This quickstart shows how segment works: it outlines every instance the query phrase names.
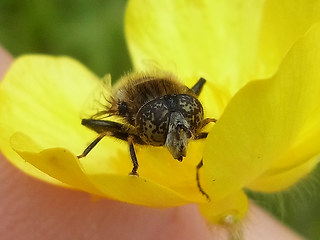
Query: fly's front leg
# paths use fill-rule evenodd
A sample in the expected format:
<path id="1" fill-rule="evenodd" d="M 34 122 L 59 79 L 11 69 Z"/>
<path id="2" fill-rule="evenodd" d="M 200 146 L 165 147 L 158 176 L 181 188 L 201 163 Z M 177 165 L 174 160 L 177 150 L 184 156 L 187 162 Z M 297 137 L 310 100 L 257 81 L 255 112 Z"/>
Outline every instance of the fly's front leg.
<path id="1" fill-rule="evenodd" d="M 201 128 L 205 127 L 206 125 L 212 122 L 216 123 L 217 121 L 217 119 L 213 118 L 205 118 L 202 122 L 201 124 Z"/>
<path id="2" fill-rule="evenodd" d="M 134 136 L 130 135 L 128 138 L 129 147 L 131 159 L 133 164 L 133 168 L 131 172 L 128 174 L 134 176 L 139 176 L 137 172 L 139 166 L 133 144 L 134 143 L 133 139 L 134 141 Z"/>
<path id="3" fill-rule="evenodd" d="M 94 141 L 89 144 L 87 148 L 83 151 L 83 153 L 77 156 L 79 159 L 85 157 L 103 138 L 104 137 L 108 134 L 106 133 L 101 133 Z"/>
<path id="4" fill-rule="evenodd" d="M 217 123 L 216 122 L 218 121 L 214 118 L 206 118 L 202 121 L 201 126 L 202 129 L 204 127 L 211 122 Z M 204 139 L 207 138 L 208 134 L 208 132 L 201 132 L 197 134 L 194 138 L 194 140 Z"/>
<path id="5" fill-rule="evenodd" d="M 194 137 L 194 140 L 198 140 L 207 138 L 208 134 L 208 132 L 202 132 L 200 133 Z"/>
<path id="6" fill-rule="evenodd" d="M 196 179 L 198 188 L 201 193 L 206 197 L 209 202 L 210 200 L 210 198 L 208 194 L 204 191 L 202 187 L 201 188 L 199 173 L 201 167 L 202 169 L 203 163 L 203 159 L 201 159 L 201 160 L 197 166 L 196 169 Z"/>
<path id="7" fill-rule="evenodd" d="M 91 150 L 106 136 L 116 135 L 117 138 L 125 137 L 125 140 L 127 140 L 128 135 L 124 130 L 124 126 L 123 124 L 111 121 L 98 120 L 92 119 L 82 119 L 81 124 L 98 133 L 99 133 L 99 136 L 92 142 L 91 142 L 83 152 L 83 153 L 76 157 L 81 158 L 82 158 L 88 155 Z"/>
<path id="8" fill-rule="evenodd" d="M 133 168 L 129 175 L 139 176 L 137 172 L 139 166 L 134 148 L 134 143 L 143 145 L 146 143 L 137 135 L 134 127 L 130 125 L 125 125 L 121 123 L 106 120 L 86 119 L 82 119 L 82 124 L 100 134 L 92 143 L 89 144 L 89 145 L 78 158 L 82 158 L 86 156 L 101 140 L 105 136 L 109 136 L 114 137 L 121 140 L 127 141 L 129 144 L 129 148 L 131 159 L 133 164 Z"/>
<path id="9" fill-rule="evenodd" d="M 200 181 L 199 172 L 203 165 L 203 161 L 201 158 L 201 160 L 197 166 L 196 169 L 196 176 L 197 186 L 200 192 L 210 201 L 210 199 L 209 195 L 205 192 L 201 186 Z M 201 129 L 202 128 L 208 124 L 208 123 L 212 122 L 216 122 L 218 121 L 214 118 L 206 118 L 202 121 L 201 125 Z M 208 132 L 201 132 L 195 136 L 194 139 L 196 140 L 203 139 L 207 138 L 208 134 Z"/>

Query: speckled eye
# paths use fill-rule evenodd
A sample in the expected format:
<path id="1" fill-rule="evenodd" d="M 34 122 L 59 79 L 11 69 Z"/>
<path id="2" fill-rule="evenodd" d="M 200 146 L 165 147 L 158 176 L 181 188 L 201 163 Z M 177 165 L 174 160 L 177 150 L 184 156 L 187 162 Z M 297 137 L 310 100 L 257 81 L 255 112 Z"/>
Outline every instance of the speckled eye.
<path id="1" fill-rule="evenodd" d="M 201 126 L 202 121 L 204 116 L 203 109 L 202 105 L 199 100 L 189 95 L 183 94 L 181 94 L 176 96 L 178 102 L 177 103 L 177 107 L 179 111 L 180 112 L 181 112 L 190 126 L 190 130 L 194 133 L 196 133 Z"/>
<path id="2" fill-rule="evenodd" d="M 146 143 L 158 146 L 164 145 L 166 138 L 166 134 L 168 130 L 168 126 L 170 118 L 170 113 L 167 105 L 164 99 L 158 99 L 148 103 L 141 107 L 137 114 L 136 119 L 136 127 L 137 131 L 140 136 Z"/>

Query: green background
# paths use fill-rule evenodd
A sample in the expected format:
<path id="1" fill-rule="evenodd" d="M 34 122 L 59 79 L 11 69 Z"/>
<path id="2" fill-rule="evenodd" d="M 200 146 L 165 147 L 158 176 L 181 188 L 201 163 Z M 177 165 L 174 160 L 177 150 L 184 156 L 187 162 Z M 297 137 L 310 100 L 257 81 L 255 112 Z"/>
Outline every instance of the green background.
<path id="1" fill-rule="evenodd" d="M 113 0 L 109 1 L 99 0 L 92 1 L 82 0 L 73 1 L 57 0 L 28 0 L 24 1 L 14 0 L 0 0 L 0 43 L 15 56 L 28 53 L 39 53 L 59 55 L 69 55 L 79 60 L 94 72 L 101 76 L 110 72 L 115 80 L 124 73 L 130 71 L 130 61 L 124 38 L 123 29 L 123 17 L 126 0 Z"/>
<path id="2" fill-rule="evenodd" d="M 115 80 L 131 69 L 130 60 L 126 46 L 123 31 L 123 18 L 126 0 L 92 1 L 83 0 L 73 1 L 58 0 L 52 1 L 30 0 L 26 1 L 12 0 L 0 0 L 0 44 L 15 56 L 30 53 L 40 53 L 58 55 L 69 55 L 79 60 L 100 77 L 110 72 Z M 320 166 L 312 174 L 288 191 L 283 193 L 266 195 L 248 192 L 251 199 L 271 212 L 279 219 L 287 224 L 309 239 L 320 239 Z"/>

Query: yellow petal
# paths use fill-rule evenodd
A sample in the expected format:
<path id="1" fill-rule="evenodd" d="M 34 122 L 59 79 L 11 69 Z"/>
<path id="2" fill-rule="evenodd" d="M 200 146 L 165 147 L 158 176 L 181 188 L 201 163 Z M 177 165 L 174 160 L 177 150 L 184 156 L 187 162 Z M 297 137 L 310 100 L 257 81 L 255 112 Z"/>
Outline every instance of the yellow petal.
<path id="1" fill-rule="evenodd" d="M 291 168 L 301 165 L 320 153 L 320 142 L 315 140 L 320 138 L 320 103 L 319 99 L 320 93 L 320 72 L 318 64 L 320 60 L 320 26 L 316 25 L 300 40 L 296 43 L 285 58 L 276 75 L 272 79 L 252 82 L 239 91 L 231 101 L 222 116 L 209 135 L 204 156 L 204 174 L 207 181 L 206 190 L 217 199 L 223 198 L 233 192 L 239 191 L 243 187 L 254 183 L 255 179 L 273 168 Z M 288 187 L 297 181 L 296 177 L 287 179 L 286 184 L 282 184 L 282 188 Z M 294 149 L 299 149 L 299 154 L 293 155 Z"/>
<path id="2" fill-rule="evenodd" d="M 149 65 L 177 73 L 185 82 L 189 80 L 204 77 L 219 89 L 224 89 L 227 99 L 248 80 L 248 76 L 252 73 L 258 45 L 260 26 L 260 22 L 263 12 L 263 0 L 240 1 L 207 1 L 203 0 L 195 1 L 184 0 L 180 1 L 162 0 L 163 1 L 131 0 L 128 5 L 126 16 L 126 34 L 129 48 L 136 69 L 146 69 Z"/>
<path id="3" fill-rule="evenodd" d="M 89 175 L 90 180 L 94 183 L 97 188 L 105 195 L 102 196 L 125 202 L 140 205 L 155 207 L 169 207 L 182 205 L 187 203 L 194 202 L 193 199 L 189 199 L 182 195 L 165 186 L 159 184 L 143 177 L 142 176 L 138 177 L 125 175 L 126 176 L 107 174 L 101 174 L 99 175 Z"/>
<path id="4" fill-rule="evenodd" d="M 135 149 L 139 165 L 138 171 L 140 179 L 135 182 L 143 185 L 145 180 L 154 186 L 154 190 L 149 189 L 151 185 L 132 186 L 130 191 L 133 195 L 129 198 L 124 197 L 128 194 L 124 194 L 130 190 L 124 188 L 124 186 L 132 184 L 132 180 L 128 179 L 128 174 L 132 169 L 131 157 L 127 148 L 127 143 L 121 143 L 125 150 L 117 153 L 115 157 L 111 157 L 95 156 L 101 159 L 102 168 L 99 173 L 91 170 L 88 161 L 97 161 L 97 159 L 82 159 L 81 162 L 90 175 L 94 176 L 93 180 L 98 188 L 109 196 L 115 198 L 114 194 L 110 189 L 115 189 L 118 195 L 121 195 L 121 199 L 117 198 L 119 200 L 138 204 L 163 206 L 167 204 L 174 205 L 185 203 L 186 201 L 203 203 L 207 202 L 206 197 L 202 195 L 197 186 L 196 177 L 196 165 L 200 162 L 203 150 L 204 141 L 194 141 L 189 144 L 187 156 L 181 163 L 172 157 L 168 150 L 162 147 L 142 146 L 135 145 Z M 100 144 L 93 150 L 96 155 L 107 151 L 111 147 L 106 144 Z M 156 200 L 153 195 L 149 194 L 158 191 Z M 168 199 L 162 205 L 160 199 Z M 144 193 L 150 197 L 148 197 L 140 194 Z M 112 174 L 112 180 L 109 180 Z M 169 193 L 174 195 L 170 197 Z M 116 190 L 117 188 L 122 190 Z"/>
<path id="5" fill-rule="evenodd" d="M 131 0 L 128 5 L 126 19 L 126 32 L 129 48 L 136 69 L 159 68 L 169 70 L 181 76 L 182 80 L 190 85 L 201 76 L 212 82 L 216 90 L 224 95 L 222 99 L 227 100 L 239 89 L 249 81 L 253 79 L 269 77 L 275 73 L 283 58 L 295 41 L 307 31 L 312 25 L 320 20 L 320 3 L 316 0 L 307 1 L 299 0 L 286 0 L 280 2 L 276 0 L 262 1 L 203 1 L 191 2 L 186 0 L 182 1 L 161 1 Z M 214 94 L 210 96 L 213 102 L 219 101 Z"/>
<path id="6" fill-rule="evenodd" d="M 90 182 L 83 170 L 77 157 L 71 154 L 68 150 L 60 148 L 52 148 L 43 150 L 31 139 L 27 136 L 21 133 L 17 133 L 12 136 L 11 141 L 12 146 L 15 151 L 25 160 L 29 163 L 34 166 L 38 169 L 52 177 L 59 180 L 63 183 L 73 187 L 74 188 L 83 190 L 89 192 L 93 194 L 99 194 L 99 192 Z"/>
<path id="7" fill-rule="evenodd" d="M 218 201 L 212 201 L 206 204 L 200 204 L 200 210 L 203 215 L 212 223 L 216 223 L 225 225 L 232 224 L 236 223 L 242 219 L 246 213 L 248 208 L 248 199 L 246 195 L 241 191 L 232 194 L 225 198 Z"/>
<path id="8" fill-rule="evenodd" d="M 304 177 L 314 169 L 319 162 L 319 157 L 317 156 L 305 162 L 296 166 L 291 166 L 284 168 L 273 168 L 267 171 L 257 179 L 253 182 L 248 185 L 247 188 L 254 191 L 265 192 L 277 192 L 285 189 L 289 186 L 297 182 Z"/>
<path id="9" fill-rule="evenodd" d="M 66 148 L 76 154 L 80 154 L 84 149 L 97 135 L 82 125 L 80 115 L 99 83 L 99 79 L 78 62 L 66 57 L 54 57 L 46 56 L 32 55 L 18 58 L 13 64 L 2 82 L 0 86 L 0 130 L 1 134 L 0 141 L 0 149 L 10 161 L 22 170 L 31 175 L 53 183 L 59 183 L 45 174 L 26 163 L 9 147 L 9 139 L 16 132 L 22 132 L 35 140 L 42 149 L 59 147 Z M 118 151 L 126 150 L 126 146 L 123 146 L 110 139 L 106 139 L 102 145 L 109 145 L 108 151 L 103 152 L 103 158 L 101 152 L 95 152 L 90 155 L 84 163 L 89 165 L 92 171 L 101 172 L 101 169 L 107 164 L 102 160 L 116 156 Z M 97 155 L 101 157 L 96 161 L 92 161 Z"/>
<path id="10" fill-rule="evenodd" d="M 317 0 L 284 0 L 280 1 L 276 0 L 269 0 L 265 2 L 263 17 L 261 21 L 261 28 L 256 65 L 252 68 L 256 71 L 253 78 L 264 78 L 269 77 L 276 72 L 281 62 L 286 54 L 292 46 L 295 41 L 299 38 L 315 23 L 320 21 L 320 2 Z"/>
<path id="11" fill-rule="evenodd" d="M 26 161 L 48 175 L 60 181 L 70 187 L 88 192 L 95 195 L 111 198 L 125 202 L 147 206 L 166 207 L 181 205 L 189 202 L 195 199 L 189 199 L 182 195 L 164 186 L 158 184 L 142 177 L 129 176 L 128 174 L 123 175 L 115 174 L 98 174 L 90 175 L 76 156 L 66 149 L 60 148 L 52 148 L 43 150 L 31 139 L 27 136 L 21 133 L 17 133 L 12 136 L 11 141 L 12 146 L 17 153 Z"/>

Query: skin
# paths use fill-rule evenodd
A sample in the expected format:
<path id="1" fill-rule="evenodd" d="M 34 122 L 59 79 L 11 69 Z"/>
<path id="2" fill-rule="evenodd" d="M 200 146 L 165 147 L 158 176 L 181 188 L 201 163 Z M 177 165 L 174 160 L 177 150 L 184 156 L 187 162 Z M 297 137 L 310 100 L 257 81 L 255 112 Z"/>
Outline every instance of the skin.
<path id="1" fill-rule="evenodd" d="M 106 199 L 93 199 L 89 194 L 53 186 L 37 180 L 26 175 L 11 165 L 4 157 L 0 154 L 0 235 L 2 240 L 13 239 L 17 240 L 52 239 L 56 240 L 69 239 L 127 239 L 138 239 L 142 240 L 153 239 L 157 240 L 164 239 L 183 239 L 187 240 L 202 239 L 229 239 L 229 231 L 221 226 L 208 225 L 200 214 L 196 205 L 190 205 L 166 209 L 156 209 L 122 203 Z M 251 202 L 248 215 L 242 224 L 243 230 L 243 239 L 249 240 L 254 239 L 288 239 L 295 240 L 302 239 Z M 0 48 L 0 79 L 3 77 L 13 59 L 6 51 Z"/>

